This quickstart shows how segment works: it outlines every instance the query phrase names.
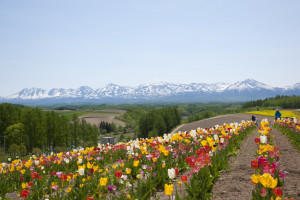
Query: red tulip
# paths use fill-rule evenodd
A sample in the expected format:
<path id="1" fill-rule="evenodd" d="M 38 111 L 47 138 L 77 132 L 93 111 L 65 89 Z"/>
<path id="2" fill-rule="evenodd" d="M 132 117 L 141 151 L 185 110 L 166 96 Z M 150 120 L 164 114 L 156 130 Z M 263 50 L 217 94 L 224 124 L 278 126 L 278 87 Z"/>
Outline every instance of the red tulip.
<path id="1" fill-rule="evenodd" d="M 174 168 L 175 172 L 176 177 L 179 173 L 179 169 L 176 167 Z"/>
<path id="2" fill-rule="evenodd" d="M 35 172 L 31 174 L 32 179 L 37 179 L 39 174 L 36 172 Z"/>
<path id="3" fill-rule="evenodd" d="M 260 138 L 256 138 L 254 139 L 256 144 L 260 144 Z"/>
<path id="4" fill-rule="evenodd" d="M 188 164 L 190 164 L 191 163 L 191 159 L 192 158 L 188 157 L 186 158 L 185 159 Z"/>
<path id="5" fill-rule="evenodd" d="M 26 199 L 29 195 L 29 191 L 27 190 L 23 190 L 21 193 L 21 197 L 24 199 Z"/>
<path id="6" fill-rule="evenodd" d="M 120 171 L 115 171 L 115 175 L 117 178 L 121 178 L 122 174 L 122 172 Z"/>
<path id="7" fill-rule="evenodd" d="M 265 188 L 262 188 L 261 192 L 260 190 L 260 194 L 263 198 L 264 197 L 267 195 L 267 192 Z"/>
<path id="8" fill-rule="evenodd" d="M 282 194 L 282 188 L 280 187 L 275 187 L 277 188 L 273 188 L 273 191 L 276 196 L 280 196 L 281 198 Z"/>
<path id="9" fill-rule="evenodd" d="M 90 170 L 91 175 L 94 171 L 94 169 L 92 167 Z"/>
<path id="10" fill-rule="evenodd" d="M 61 178 L 62 182 L 63 181 L 67 180 L 67 175 L 66 174 L 62 174 L 60 178 Z"/>
<path id="11" fill-rule="evenodd" d="M 28 185 L 31 186 L 33 185 L 33 182 L 28 182 Z"/>
<path id="12" fill-rule="evenodd" d="M 203 146 L 205 147 L 206 152 L 209 152 L 211 149 L 212 148 L 208 145 Z"/>
<path id="13" fill-rule="evenodd" d="M 251 163 L 251 167 L 255 170 L 259 168 L 259 164 L 258 160 L 252 160 Z"/>
<path id="14" fill-rule="evenodd" d="M 87 197 L 86 200 L 94 200 L 94 197 Z"/>
<path id="15" fill-rule="evenodd" d="M 192 168 L 195 164 L 195 163 L 196 162 L 192 161 L 189 163 Z"/>
<path id="16" fill-rule="evenodd" d="M 185 176 L 181 176 L 181 180 L 184 182 L 186 182 L 188 178 L 186 175 Z"/>

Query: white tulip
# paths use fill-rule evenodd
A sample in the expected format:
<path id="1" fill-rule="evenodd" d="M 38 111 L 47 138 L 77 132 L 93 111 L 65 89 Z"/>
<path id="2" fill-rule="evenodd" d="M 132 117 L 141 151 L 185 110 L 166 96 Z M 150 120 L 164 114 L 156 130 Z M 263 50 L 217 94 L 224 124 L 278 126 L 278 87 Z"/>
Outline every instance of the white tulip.
<path id="1" fill-rule="evenodd" d="M 79 175 L 83 176 L 84 174 L 84 170 L 85 172 L 84 168 L 80 168 L 78 171 Z"/>
<path id="2" fill-rule="evenodd" d="M 35 160 L 35 165 L 39 165 L 39 161 L 37 160 Z"/>
<path id="3" fill-rule="evenodd" d="M 267 136 L 263 135 L 261 136 L 260 137 L 260 141 L 262 144 L 266 144 L 267 142 Z"/>
<path id="4" fill-rule="evenodd" d="M 173 168 L 169 169 L 168 170 L 168 175 L 170 179 L 174 179 L 176 175 L 175 173 L 175 169 Z"/>
<path id="5" fill-rule="evenodd" d="M 222 138 L 220 139 L 220 143 L 224 143 L 224 140 L 226 139 Z"/>
<path id="6" fill-rule="evenodd" d="M 216 134 L 214 134 L 214 139 L 215 141 L 218 140 L 218 135 Z"/>

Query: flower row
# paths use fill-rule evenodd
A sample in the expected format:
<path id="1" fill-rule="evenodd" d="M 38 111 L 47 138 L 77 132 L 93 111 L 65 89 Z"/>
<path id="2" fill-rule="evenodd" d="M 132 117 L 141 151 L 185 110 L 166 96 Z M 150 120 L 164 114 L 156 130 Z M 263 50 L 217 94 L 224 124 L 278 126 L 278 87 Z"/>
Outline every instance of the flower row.
<path id="1" fill-rule="evenodd" d="M 281 171 L 279 168 L 280 164 L 279 160 L 280 148 L 273 145 L 273 140 L 274 136 L 272 136 L 270 132 L 273 130 L 269 126 L 269 122 L 265 119 L 261 121 L 261 125 L 258 130 L 259 136 L 255 138 L 255 142 L 258 146 L 258 150 L 255 154 L 257 158 L 251 161 L 251 167 L 255 170 L 255 174 L 251 175 L 251 179 L 255 187 L 252 193 L 252 198 L 256 200 L 262 199 L 271 200 L 281 200 L 283 196 L 282 187 L 283 187 L 284 179 L 287 175 L 287 171 Z"/>

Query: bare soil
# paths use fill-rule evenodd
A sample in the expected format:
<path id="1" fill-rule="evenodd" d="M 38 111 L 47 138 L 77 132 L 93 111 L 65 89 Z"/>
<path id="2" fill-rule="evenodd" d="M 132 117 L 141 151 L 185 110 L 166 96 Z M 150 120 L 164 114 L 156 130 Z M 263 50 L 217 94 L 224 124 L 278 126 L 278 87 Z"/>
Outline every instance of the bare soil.
<path id="1" fill-rule="evenodd" d="M 101 121 L 107 122 L 109 123 L 113 123 L 117 125 L 115 126 L 120 126 L 125 127 L 125 123 L 121 121 L 115 119 L 115 117 L 119 116 L 125 113 L 127 111 L 121 110 L 103 110 L 101 111 L 110 112 L 116 112 L 114 113 L 90 113 L 83 115 L 79 116 L 80 119 L 84 119 L 89 123 L 93 125 L 95 124 L 98 127 Z"/>

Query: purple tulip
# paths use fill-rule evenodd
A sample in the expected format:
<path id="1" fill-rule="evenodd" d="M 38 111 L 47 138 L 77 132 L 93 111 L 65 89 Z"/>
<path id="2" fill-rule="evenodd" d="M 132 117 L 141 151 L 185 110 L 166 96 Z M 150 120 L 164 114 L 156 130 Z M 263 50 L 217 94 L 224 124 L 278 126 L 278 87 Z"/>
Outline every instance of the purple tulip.
<path id="1" fill-rule="evenodd" d="M 147 157 L 146 158 L 149 160 L 151 160 L 152 156 L 153 155 L 149 154 L 145 156 Z"/>
<path id="2" fill-rule="evenodd" d="M 280 163 L 278 162 L 272 162 L 272 163 L 271 167 L 275 169 L 276 170 L 280 169 L 279 168 Z"/>
<path id="3" fill-rule="evenodd" d="M 108 190 L 110 193 L 113 189 L 113 186 L 112 185 L 108 185 Z"/>
<path id="4" fill-rule="evenodd" d="M 279 177 L 284 178 L 286 178 L 288 173 L 287 171 L 280 171 L 279 173 Z"/>

